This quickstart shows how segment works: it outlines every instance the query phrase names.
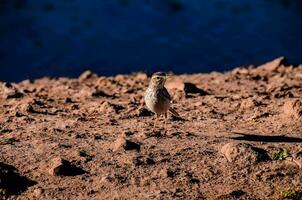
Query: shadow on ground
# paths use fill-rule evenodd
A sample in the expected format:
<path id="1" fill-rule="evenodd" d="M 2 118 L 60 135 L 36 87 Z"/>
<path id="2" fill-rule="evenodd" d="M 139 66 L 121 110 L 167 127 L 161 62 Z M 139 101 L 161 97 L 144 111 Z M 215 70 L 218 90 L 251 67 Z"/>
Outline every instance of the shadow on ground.
<path id="1" fill-rule="evenodd" d="M 292 137 L 288 137 L 283 135 L 275 136 L 267 136 L 254 134 L 236 133 L 234 133 L 238 135 L 239 136 L 229 137 L 230 139 L 239 140 L 248 141 L 265 142 L 273 142 L 280 143 L 284 142 L 289 143 L 302 143 L 302 138 Z"/>
<path id="2" fill-rule="evenodd" d="M 20 193 L 26 190 L 27 188 L 36 184 L 36 182 L 29 179 L 19 174 L 17 169 L 13 166 L 0 162 L 0 191 L 2 191 L 0 195 L 1 199 L 3 194 L 5 196 L 15 195 Z"/>

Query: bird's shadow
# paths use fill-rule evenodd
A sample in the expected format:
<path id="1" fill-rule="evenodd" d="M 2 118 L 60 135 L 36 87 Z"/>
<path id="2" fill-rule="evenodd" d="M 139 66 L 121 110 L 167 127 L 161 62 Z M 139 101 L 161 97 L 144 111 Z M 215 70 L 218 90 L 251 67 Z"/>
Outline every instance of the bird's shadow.
<path id="1" fill-rule="evenodd" d="M 282 135 L 274 136 L 266 135 L 268 136 L 262 135 L 252 134 L 240 133 L 234 132 L 237 136 L 228 137 L 230 138 L 230 139 L 248 141 L 262 142 L 283 143 L 302 143 L 302 138 L 294 137 L 289 137 Z"/>

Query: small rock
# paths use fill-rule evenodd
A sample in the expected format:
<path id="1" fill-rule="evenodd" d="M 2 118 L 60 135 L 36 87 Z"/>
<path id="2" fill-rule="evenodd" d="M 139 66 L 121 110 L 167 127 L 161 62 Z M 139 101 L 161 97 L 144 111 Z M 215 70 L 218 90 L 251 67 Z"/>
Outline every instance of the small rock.
<path id="1" fill-rule="evenodd" d="M 301 152 L 296 152 L 298 153 L 294 154 L 293 158 L 293 162 L 301 169 L 302 169 L 302 151 L 299 151 Z"/>
<path id="2" fill-rule="evenodd" d="M 94 73 L 89 70 L 88 70 L 84 72 L 79 76 L 79 81 L 82 82 L 89 79 L 93 78 L 97 78 L 98 77 L 97 74 Z"/>
<path id="3" fill-rule="evenodd" d="M 43 191 L 43 189 L 42 188 L 38 188 L 33 191 L 33 192 L 35 196 L 36 197 L 40 197 L 42 195 Z"/>
<path id="4" fill-rule="evenodd" d="M 283 107 L 283 111 L 285 116 L 298 119 L 302 119 L 302 104 L 301 100 L 297 99 L 298 100 L 290 101 L 285 102 L 285 103 Z"/>
<path id="5" fill-rule="evenodd" d="M 232 163 L 238 163 L 244 166 L 267 160 L 269 159 L 269 157 L 266 151 L 262 149 L 254 147 L 247 143 L 243 143 L 232 142 L 225 144 L 221 149 L 221 153 L 225 156 L 228 161 Z"/>
<path id="6" fill-rule="evenodd" d="M 302 150 L 300 151 L 295 154 L 295 158 L 297 158 L 302 159 Z"/>
<path id="7" fill-rule="evenodd" d="M 279 67 L 283 65 L 287 65 L 287 62 L 285 57 L 280 57 L 278 58 L 277 58 L 272 61 L 266 63 L 262 65 L 257 67 L 256 69 L 257 71 L 261 70 L 259 71 L 270 72 L 277 71 Z"/>
<path id="8" fill-rule="evenodd" d="M 52 159 L 50 162 L 51 165 L 49 170 L 48 171 L 51 175 L 56 176 L 73 176 L 80 175 L 86 173 L 83 169 L 72 164 L 70 162 L 59 157 Z"/>
<path id="9" fill-rule="evenodd" d="M 25 95 L 17 89 L 13 84 L 9 83 L 5 83 L 0 85 L 0 92 L 3 92 L 4 96 L 7 99 L 21 98 Z"/>
<path id="10" fill-rule="evenodd" d="M 122 137 L 118 139 L 117 139 L 114 144 L 113 149 L 114 151 L 118 150 L 122 148 L 127 151 L 132 150 L 140 151 L 140 146 L 141 146 L 140 144 L 129 140 Z"/>

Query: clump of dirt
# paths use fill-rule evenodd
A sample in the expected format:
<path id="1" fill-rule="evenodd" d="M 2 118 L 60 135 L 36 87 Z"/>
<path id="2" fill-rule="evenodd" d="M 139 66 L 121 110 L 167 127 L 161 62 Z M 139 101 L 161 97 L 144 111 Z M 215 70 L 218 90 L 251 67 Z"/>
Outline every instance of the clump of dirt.
<path id="1" fill-rule="evenodd" d="M 140 151 L 141 144 L 140 146 L 140 144 L 130 140 L 123 137 L 120 137 L 122 138 L 118 138 L 114 143 L 113 146 L 113 150 L 116 150 L 123 149 L 127 151 L 132 150 Z"/>
<path id="2" fill-rule="evenodd" d="M 225 144 L 221 149 L 221 153 L 225 156 L 227 160 L 233 164 L 237 162 L 239 165 L 244 167 L 248 165 L 263 161 L 270 160 L 270 158 L 266 152 L 265 150 L 255 147 L 247 143 L 243 143 L 232 142 Z"/>
<path id="3" fill-rule="evenodd" d="M 145 108 L 143 96 L 150 77 L 144 73 L 138 73 L 105 77 L 86 71 L 78 78 L 45 78 L 17 83 L 0 83 L 0 168 L 1 188 L 6 195 L 2 198 L 19 199 L 278 199 L 300 194 L 302 171 L 301 105 L 302 93 L 302 65 L 296 66 L 291 65 L 282 57 L 258 67 L 253 66 L 241 67 L 228 72 L 184 75 L 170 75 L 166 85 L 171 95 L 173 107 L 182 118 L 168 117 L 166 133 L 164 116 L 156 120 L 153 113 Z"/>
<path id="4" fill-rule="evenodd" d="M 284 109 L 284 114 L 289 117 L 292 117 L 293 118 L 302 120 L 302 103 L 300 99 L 297 99 L 293 101 L 289 101 L 285 102 L 283 109 Z"/>
<path id="5" fill-rule="evenodd" d="M 48 171 L 51 175 L 56 176 L 73 176 L 80 175 L 86 173 L 82 168 L 78 167 L 67 160 L 66 160 L 59 157 L 57 158 L 55 158 L 50 161 L 49 160 L 50 165 Z"/>

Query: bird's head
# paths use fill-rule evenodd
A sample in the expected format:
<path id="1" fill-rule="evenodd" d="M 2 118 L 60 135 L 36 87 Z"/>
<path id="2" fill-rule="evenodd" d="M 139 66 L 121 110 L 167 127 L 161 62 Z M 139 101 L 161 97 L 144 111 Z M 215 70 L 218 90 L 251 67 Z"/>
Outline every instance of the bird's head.
<path id="1" fill-rule="evenodd" d="M 151 78 L 150 84 L 151 86 L 160 87 L 164 87 L 167 77 L 166 73 L 162 72 L 157 72 L 153 74 Z"/>

